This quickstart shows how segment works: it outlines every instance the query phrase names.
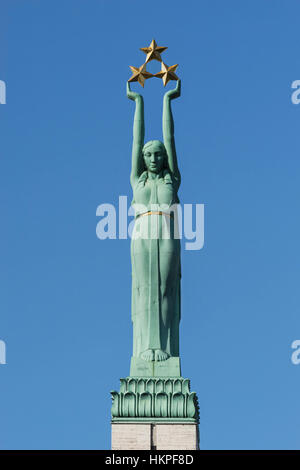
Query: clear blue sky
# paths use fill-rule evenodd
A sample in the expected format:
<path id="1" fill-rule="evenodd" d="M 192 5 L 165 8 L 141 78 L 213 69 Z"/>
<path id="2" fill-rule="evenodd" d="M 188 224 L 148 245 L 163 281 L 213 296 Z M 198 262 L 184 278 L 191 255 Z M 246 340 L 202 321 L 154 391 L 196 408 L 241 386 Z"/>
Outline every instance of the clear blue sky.
<path id="1" fill-rule="evenodd" d="M 183 251 L 181 347 L 183 376 L 191 379 L 192 389 L 198 393 L 201 411 L 201 448 L 206 449 L 300 449 L 300 366 L 291 364 L 291 342 L 300 338 L 300 230 L 299 213 L 300 191 L 300 107 L 291 103 L 291 83 L 300 78 L 299 33 L 300 6 L 298 1 L 256 0 L 248 1 L 230 0 L 180 1 L 94 0 L 2 0 L 0 8 L 0 79 L 7 83 L 7 104 L 0 106 L 1 136 L 1 246 L 0 338 L 7 343 L 7 365 L 0 365 L 0 448 L 5 449 L 108 449 L 110 445 L 110 390 L 119 388 L 119 378 L 129 374 L 132 338 L 130 315 L 131 277 L 130 240 L 99 240 L 96 236 L 96 207 L 103 202 L 116 203 L 120 194 L 132 198 L 129 182 L 133 104 L 125 96 L 125 83 L 131 74 L 128 65 L 141 65 L 145 55 L 138 49 L 148 45 L 153 37 L 168 50 L 163 54 L 168 65 L 179 63 L 178 74 L 182 80 L 182 98 L 174 103 L 177 146 L 183 180 L 180 193 L 182 203 L 205 203 L 205 247 L 199 251 Z M 161 102 L 164 90 L 159 80 L 150 80 L 145 85 L 146 138 L 161 138 Z"/>

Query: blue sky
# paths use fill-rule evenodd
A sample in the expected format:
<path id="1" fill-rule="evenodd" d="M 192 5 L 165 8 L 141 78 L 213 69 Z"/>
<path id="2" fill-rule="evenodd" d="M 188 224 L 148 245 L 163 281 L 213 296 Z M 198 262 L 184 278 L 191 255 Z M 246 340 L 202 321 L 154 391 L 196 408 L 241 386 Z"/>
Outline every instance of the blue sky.
<path id="1" fill-rule="evenodd" d="M 125 84 L 130 75 L 129 65 L 141 65 L 145 56 L 138 48 L 147 46 L 154 37 L 160 46 L 169 46 L 163 57 L 169 65 L 179 63 L 178 74 L 182 80 L 182 97 L 174 103 L 177 148 L 182 178 L 180 198 L 183 203 L 205 203 L 205 245 L 201 251 L 182 251 L 182 300 L 181 351 L 183 376 L 191 379 L 192 389 L 198 393 L 201 417 L 200 432 L 202 449 L 300 449 L 300 367 L 291 363 L 291 343 L 300 337 L 300 307 L 299 136 L 300 107 L 291 103 L 291 83 L 300 78 L 299 39 L 299 1 L 257 0 L 154 1 L 62 0 L 2 0 L 0 10 L 0 78 L 7 84 L 7 105 L 0 105 L 1 139 L 0 201 L 1 207 L 1 255 L 0 337 L 7 345 L 7 365 L 0 365 L 0 449 L 108 449 L 110 445 L 110 390 L 119 388 L 119 378 L 129 374 L 132 339 L 130 316 L 131 273 L 129 240 L 99 240 L 96 236 L 96 207 L 102 203 L 117 203 L 119 195 L 132 196 L 129 182 L 133 105 L 125 96 Z M 161 138 L 161 107 L 164 90 L 159 80 L 149 80 L 145 86 L 146 138 Z"/>

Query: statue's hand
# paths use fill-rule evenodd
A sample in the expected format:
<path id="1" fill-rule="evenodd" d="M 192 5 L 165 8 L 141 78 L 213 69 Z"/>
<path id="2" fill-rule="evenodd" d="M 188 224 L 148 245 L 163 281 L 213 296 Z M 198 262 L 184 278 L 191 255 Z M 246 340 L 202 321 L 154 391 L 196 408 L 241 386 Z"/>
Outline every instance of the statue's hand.
<path id="1" fill-rule="evenodd" d="M 142 96 L 138 93 L 131 91 L 130 84 L 131 83 L 127 82 L 126 91 L 127 89 L 127 97 L 132 100 L 135 101 L 140 98 L 142 98 Z"/>
<path id="2" fill-rule="evenodd" d="M 180 97 L 181 93 L 181 82 L 180 78 L 177 82 L 176 87 L 173 89 L 169 91 L 165 94 L 165 97 L 169 98 L 170 100 L 175 99 L 179 97 Z"/>

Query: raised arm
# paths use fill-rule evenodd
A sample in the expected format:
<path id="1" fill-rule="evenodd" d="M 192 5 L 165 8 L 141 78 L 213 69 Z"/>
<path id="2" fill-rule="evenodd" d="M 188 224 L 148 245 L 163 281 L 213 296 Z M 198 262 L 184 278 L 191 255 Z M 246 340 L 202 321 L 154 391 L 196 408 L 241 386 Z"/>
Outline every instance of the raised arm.
<path id="1" fill-rule="evenodd" d="M 132 166 L 130 179 L 132 187 L 136 181 L 142 173 L 144 168 L 143 158 L 142 151 L 144 143 L 145 128 L 144 127 L 144 104 L 143 97 L 139 94 L 134 92 L 130 90 L 130 85 L 127 81 L 127 97 L 132 100 L 136 103 L 134 119 L 133 132 L 132 160 Z"/>
<path id="2" fill-rule="evenodd" d="M 176 98 L 180 96 L 181 90 L 181 83 L 178 79 L 175 89 L 169 91 L 164 95 L 163 108 L 163 134 L 164 144 L 167 152 L 168 162 L 169 168 L 174 177 L 180 185 L 180 174 L 178 166 L 174 135 L 174 124 L 171 106 L 171 100 Z"/>

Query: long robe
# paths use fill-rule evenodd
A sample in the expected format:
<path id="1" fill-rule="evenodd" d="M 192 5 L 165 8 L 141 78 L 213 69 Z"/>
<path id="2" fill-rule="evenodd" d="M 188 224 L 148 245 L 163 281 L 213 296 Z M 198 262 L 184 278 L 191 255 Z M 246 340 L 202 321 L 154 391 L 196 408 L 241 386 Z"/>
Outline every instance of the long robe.
<path id="1" fill-rule="evenodd" d="M 133 204 L 136 211 L 136 216 L 131 245 L 132 275 L 132 311 L 133 333 L 133 356 L 138 357 L 145 351 L 149 349 L 159 349 L 167 352 L 169 356 L 179 356 L 180 289 L 181 270 L 180 265 L 180 241 L 178 234 L 176 211 L 178 183 L 172 179 L 169 172 L 165 170 L 154 179 L 148 178 L 148 173 L 144 172 L 140 177 L 133 188 Z M 163 212 L 163 214 L 142 215 L 149 211 Z"/>

